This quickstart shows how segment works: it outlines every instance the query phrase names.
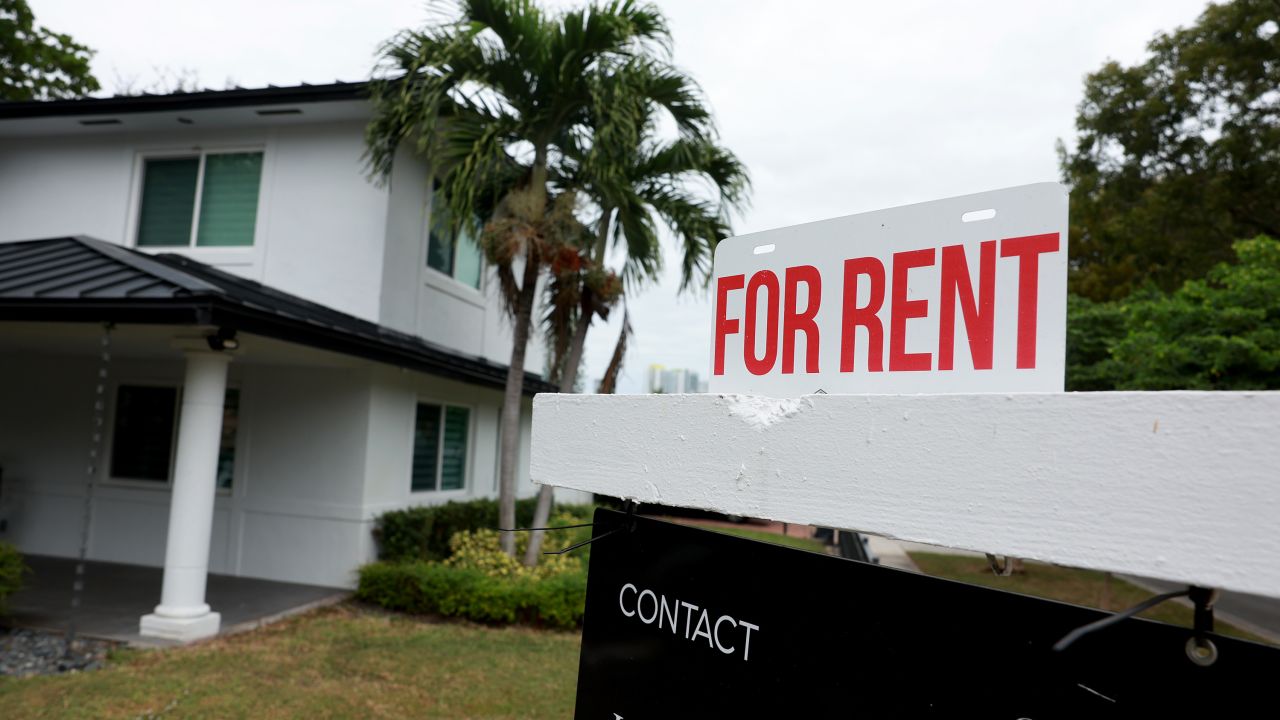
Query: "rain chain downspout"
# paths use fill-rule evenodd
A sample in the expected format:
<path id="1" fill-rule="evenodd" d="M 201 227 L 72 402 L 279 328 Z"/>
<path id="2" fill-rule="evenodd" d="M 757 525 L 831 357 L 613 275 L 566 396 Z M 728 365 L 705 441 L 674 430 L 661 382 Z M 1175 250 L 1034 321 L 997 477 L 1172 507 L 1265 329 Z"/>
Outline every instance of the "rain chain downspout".
<path id="1" fill-rule="evenodd" d="M 85 569 L 91 527 L 93 498 L 102 450 L 105 422 L 106 401 L 111 354 L 111 341 L 112 323 L 104 323 L 100 347 L 99 366 L 97 374 L 92 413 L 92 430 L 86 470 L 86 480 L 82 513 L 80 539 L 77 563 L 74 570 L 70 608 L 64 651 L 65 658 L 70 659 L 76 632 L 76 620 L 82 603 Z"/>

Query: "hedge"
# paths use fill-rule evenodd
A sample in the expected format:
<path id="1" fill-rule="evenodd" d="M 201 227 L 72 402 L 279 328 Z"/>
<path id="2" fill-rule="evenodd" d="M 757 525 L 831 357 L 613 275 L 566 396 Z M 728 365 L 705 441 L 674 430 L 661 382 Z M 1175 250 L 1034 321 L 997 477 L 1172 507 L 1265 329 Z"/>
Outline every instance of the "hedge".
<path id="1" fill-rule="evenodd" d="M 379 517 L 373 534 L 378 542 L 380 560 L 442 560 L 450 555 L 449 540 L 456 532 L 498 527 L 498 504 L 496 500 L 482 499 L 464 502 L 449 502 L 441 505 L 421 506 L 387 512 Z M 536 499 L 530 498 L 516 502 L 516 521 L 518 526 L 527 527 L 531 524 Z M 590 508 L 557 504 L 556 512 L 569 511 L 591 518 Z"/>
<path id="2" fill-rule="evenodd" d="M 13 545 L 6 543 L 0 543 L 0 613 L 5 611 L 7 598 L 22 587 L 24 576 L 28 570 L 20 554 Z"/>
<path id="3" fill-rule="evenodd" d="M 419 614 L 436 614 L 492 624 L 519 623 L 563 629 L 580 627 L 585 607 L 586 575 L 584 571 L 563 573 L 540 579 L 524 577 L 506 578 L 491 577 L 478 570 L 453 567 L 425 561 L 397 562 L 380 561 L 361 567 L 356 598 L 388 609 Z"/>

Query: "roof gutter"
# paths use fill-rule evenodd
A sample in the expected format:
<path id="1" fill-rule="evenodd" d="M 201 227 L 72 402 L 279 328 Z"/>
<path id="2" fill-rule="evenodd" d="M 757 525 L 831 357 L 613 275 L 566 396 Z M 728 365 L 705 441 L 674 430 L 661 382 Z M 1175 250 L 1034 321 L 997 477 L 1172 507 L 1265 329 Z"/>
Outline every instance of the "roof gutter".
<path id="1" fill-rule="evenodd" d="M 312 85 L 207 91 L 153 95 L 122 96 L 103 98 L 85 98 L 70 100 L 0 102 L 0 120 L 63 116 L 100 115 L 192 110 L 213 108 L 276 105 L 286 105 L 366 99 L 368 95 L 368 82 L 350 82 L 321 85 Z"/>

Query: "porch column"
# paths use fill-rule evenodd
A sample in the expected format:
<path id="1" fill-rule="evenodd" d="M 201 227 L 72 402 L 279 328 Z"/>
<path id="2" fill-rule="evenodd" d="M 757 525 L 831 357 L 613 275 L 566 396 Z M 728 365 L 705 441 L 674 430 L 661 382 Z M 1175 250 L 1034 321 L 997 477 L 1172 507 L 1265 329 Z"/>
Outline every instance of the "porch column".
<path id="1" fill-rule="evenodd" d="M 140 630 L 142 635 L 186 641 L 216 635 L 220 626 L 220 613 L 212 612 L 205 596 L 216 485 L 216 471 L 220 441 L 229 353 L 204 350 L 191 350 L 186 353 L 186 370 L 182 396 L 161 600 L 153 613 L 141 617 Z"/>

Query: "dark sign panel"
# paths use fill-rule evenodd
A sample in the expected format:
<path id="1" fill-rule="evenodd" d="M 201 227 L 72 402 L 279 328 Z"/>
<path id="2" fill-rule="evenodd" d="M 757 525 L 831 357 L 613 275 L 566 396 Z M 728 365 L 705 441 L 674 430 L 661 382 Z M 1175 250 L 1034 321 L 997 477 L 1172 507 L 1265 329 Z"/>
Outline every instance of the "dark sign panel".
<path id="1" fill-rule="evenodd" d="M 592 545 L 576 711 L 578 719 L 866 717 L 1084 718 L 1101 717 L 1222 717 L 1242 715 L 1273 705 L 1274 682 L 1280 677 L 1280 649 L 1212 635 L 1220 656 L 1206 668 L 1190 661 L 1185 649 L 1191 630 L 1143 620 L 1128 620 L 1086 636 L 1061 653 L 1051 646 L 1073 629 L 1107 616 L 1099 611 L 758 542 L 599 509 L 594 530 L 597 537 L 621 527 Z"/>

